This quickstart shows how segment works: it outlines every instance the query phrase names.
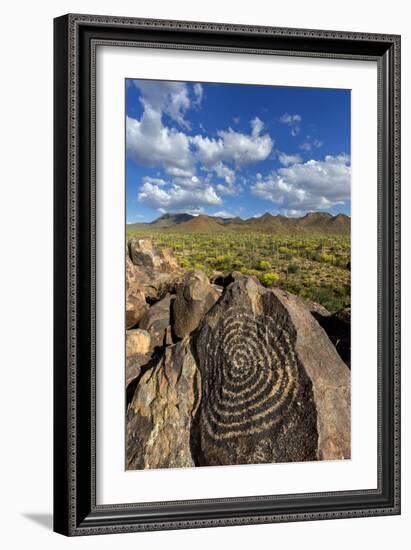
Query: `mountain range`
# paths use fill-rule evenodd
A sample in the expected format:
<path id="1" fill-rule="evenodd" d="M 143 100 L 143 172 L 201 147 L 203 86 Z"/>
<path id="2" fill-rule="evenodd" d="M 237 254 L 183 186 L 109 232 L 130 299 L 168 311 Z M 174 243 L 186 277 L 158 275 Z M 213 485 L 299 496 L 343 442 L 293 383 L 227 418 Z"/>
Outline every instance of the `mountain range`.
<path id="1" fill-rule="evenodd" d="M 267 212 L 261 216 L 245 219 L 239 217 L 229 218 L 224 218 L 216 216 L 199 215 L 195 216 L 187 213 L 166 213 L 150 223 L 127 224 L 127 230 L 142 229 L 150 229 L 174 232 L 198 233 L 245 232 L 256 232 L 274 234 L 319 234 L 350 235 L 350 217 L 344 214 L 333 215 L 326 212 L 310 212 L 300 218 L 293 218 L 280 215 L 273 215 Z"/>

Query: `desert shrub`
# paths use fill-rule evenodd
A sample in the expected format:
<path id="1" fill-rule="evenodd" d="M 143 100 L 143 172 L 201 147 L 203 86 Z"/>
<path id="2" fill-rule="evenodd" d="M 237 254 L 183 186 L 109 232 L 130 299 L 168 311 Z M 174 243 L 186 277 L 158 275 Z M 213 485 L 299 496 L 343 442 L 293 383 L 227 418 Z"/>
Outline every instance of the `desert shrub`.
<path id="1" fill-rule="evenodd" d="M 259 271 L 254 269 L 248 268 L 241 268 L 241 270 L 240 270 L 243 275 L 254 276 L 258 277 L 261 275 Z"/>
<path id="2" fill-rule="evenodd" d="M 334 263 L 335 261 L 335 256 L 331 254 L 326 253 L 322 253 L 320 256 L 321 261 L 328 263 Z"/>
<path id="3" fill-rule="evenodd" d="M 289 255 L 291 254 L 291 250 L 287 247 L 283 246 L 280 246 L 278 250 L 280 254 Z"/>
<path id="4" fill-rule="evenodd" d="M 267 287 L 272 286 L 279 280 L 279 276 L 277 273 L 273 272 L 270 272 L 259 275 L 259 279 L 262 284 Z"/>
<path id="5" fill-rule="evenodd" d="M 190 267 L 190 263 L 188 259 L 184 258 L 180 258 L 179 261 L 180 266 L 184 269 L 188 269 Z"/>
<path id="6" fill-rule="evenodd" d="M 287 267 L 287 272 L 292 274 L 297 272 L 299 269 L 299 267 L 297 263 L 293 262 L 291 263 L 289 263 Z"/>
<path id="7" fill-rule="evenodd" d="M 269 261 L 265 260 L 260 260 L 262 261 L 259 261 L 257 269 L 263 271 L 267 270 L 271 268 L 271 265 Z"/>

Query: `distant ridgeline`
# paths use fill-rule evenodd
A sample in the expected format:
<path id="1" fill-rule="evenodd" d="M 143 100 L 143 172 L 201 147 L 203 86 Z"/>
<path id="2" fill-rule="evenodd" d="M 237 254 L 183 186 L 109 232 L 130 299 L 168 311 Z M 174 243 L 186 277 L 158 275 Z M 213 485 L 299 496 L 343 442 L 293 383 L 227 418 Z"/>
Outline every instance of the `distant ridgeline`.
<path id="1" fill-rule="evenodd" d="M 187 213 L 167 213 L 150 223 L 127 224 L 127 230 L 138 230 L 138 229 L 173 232 L 192 233 L 252 232 L 257 232 L 273 234 L 317 234 L 350 235 L 350 217 L 344 214 L 338 214 L 334 216 L 326 212 L 311 212 L 300 218 L 292 218 L 280 215 L 273 215 L 268 213 L 256 218 L 243 219 L 239 217 L 226 218 L 203 215 L 194 216 Z"/>

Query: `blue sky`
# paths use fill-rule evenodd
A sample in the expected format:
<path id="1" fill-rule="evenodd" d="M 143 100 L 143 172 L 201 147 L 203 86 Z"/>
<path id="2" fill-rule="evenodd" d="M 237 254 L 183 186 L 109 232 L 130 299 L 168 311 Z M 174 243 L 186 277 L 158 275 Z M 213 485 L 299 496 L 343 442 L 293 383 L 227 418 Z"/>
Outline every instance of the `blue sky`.
<path id="1" fill-rule="evenodd" d="M 310 211 L 324 211 L 350 214 L 350 91 L 310 88 L 139 80 L 127 79 L 126 84 L 126 223 L 151 221 L 165 212 L 186 212 L 247 218 L 268 212 L 298 217 Z"/>

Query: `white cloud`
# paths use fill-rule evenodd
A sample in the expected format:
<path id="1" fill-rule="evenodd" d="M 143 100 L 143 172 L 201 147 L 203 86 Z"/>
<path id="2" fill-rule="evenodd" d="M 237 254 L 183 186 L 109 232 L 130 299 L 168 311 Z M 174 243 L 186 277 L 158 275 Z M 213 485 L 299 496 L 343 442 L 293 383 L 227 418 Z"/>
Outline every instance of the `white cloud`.
<path id="1" fill-rule="evenodd" d="M 235 181 L 235 171 L 226 166 L 221 162 L 216 164 L 213 168 L 216 174 L 219 178 L 224 179 L 227 184 L 229 185 L 233 185 Z"/>
<path id="2" fill-rule="evenodd" d="M 264 126 L 264 124 L 259 117 L 255 117 L 250 123 L 252 128 L 252 137 L 257 138 L 260 134 Z"/>
<path id="3" fill-rule="evenodd" d="M 167 182 L 164 179 L 160 178 L 154 178 L 149 176 L 145 176 L 142 178 L 142 182 L 145 183 L 147 182 L 150 183 L 161 186 L 166 185 Z"/>
<path id="4" fill-rule="evenodd" d="M 301 149 L 307 152 L 312 150 L 314 148 L 318 148 L 322 147 L 323 143 L 323 142 L 317 139 L 312 140 L 314 141 L 307 141 L 299 145 L 300 149 Z M 307 139 L 310 139 L 309 135 L 308 137 L 307 135 Z"/>
<path id="5" fill-rule="evenodd" d="M 293 218 L 294 217 L 296 218 L 301 217 L 306 214 L 309 210 L 293 209 L 288 209 L 284 208 L 286 209 L 281 209 L 276 212 L 277 214 L 281 214 L 281 215 Z"/>
<path id="6" fill-rule="evenodd" d="M 240 117 L 233 117 L 233 119 L 232 119 L 235 124 L 239 124 L 240 122 Z"/>
<path id="7" fill-rule="evenodd" d="M 209 185 L 205 187 L 200 187 L 188 189 L 175 185 L 170 186 L 167 190 L 163 189 L 156 185 L 146 182 L 140 189 L 138 196 L 139 201 L 149 207 L 157 209 L 162 208 L 166 210 L 187 209 L 195 209 L 201 205 L 222 205 L 222 200 L 217 195 L 213 187 Z"/>
<path id="8" fill-rule="evenodd" d="M 226 219 L 234 218 L 235 216 L 229 212 L 222 210 L 224 211 L 219 211 L 213 214 L 211 216 L 218 217 Z"/>
<path id="9" fill-rule="evenodd" d="M 235 164 L 238 167 L 264 160 L 269 156 L 273 146 L 273 142 L 271 138 L 268 134 L 260 135 L 257 133 L 262 129 L 260 119 L 254 119 L 252 126 L 252 135 L 247 135 L 242 133 L 236 132 L 230 128 L 226 131 L 219 131 L 217 139 L 205 137 L 198 135 L 192 138 L 192 142 L 197 149 L 196 153 L 197 157 L 203 164 L 205 168 L 213 170 L 216 165 L 221 162 L 227 162 Z"/>
<path id="10" fill-rule="evenodd" d="M 323 161 L 311 160 L 303 164 L 299 163 L 274 171 L 265 178 L 258 174 L 255 182 L 251 187 L 251 192 L 258 197 L 276 203 L 284 211 L 305 211 L 329 208 L 338 204 L 343 204 L 350 199 L 350 189 L 351 175 L 350 158 L 346 155 L 333 156 L 327 155 Z"/>
<path id="11" fill-rule="evenodd" d="M 161 112 L 154 109 L 147 104 L 140 120 L 129 117 L 126 120 L 126 138 L 128 154 L 139 164 L 151 167 L 158 166 L 162 166 L 168 175 L 184 174 L 187 177 L 194 174 L 194 160 L 191 154 L 189 139 L 187 135 L 182 132 L 165 127 L 162 122 L 161 117 Z"/>
<path id="12" fill-rule="evenodd" d="M 242 191 L 243 187 L 239 185 L 229 185 L 221 184 L 221 183 L 216 185 L 216 188 L 219 193 L 223 195 L 235 196 L 239 194 Z"/>
<path id="13" fill-rule="evenodd" d="M 190 124 L 185 120 L 184 115 L 191 105 L 189 95 L 187 84 L 180 82 L 158 81 L 142 80 L 133 80 L 134 84 L 139 90 L 141 94 L 141 100 L 144 106 L 148 105 L 156 111 L 165 113 L 169 116 L 182 127 L 186 129 L 190 129 Z"/>
<path id="14" fill-rule="evenodd" d="M 291 135 L 295 136 L 299 134 L 300 130 L 300 124 L 302 119 L 301 115 L 297 114 L 291 114 L 285 113 L 281 116 L 280 121 L 283 123 L 289 126 L 291 130 Z"/>
<path id="15" fill-rule="evenodd" d="M 204 208 L 202 207 L 196 207 L 198 208 L 190 209 L 185 209 L 185 213 L 187 213 L 193 216 L 198 216 L 202 214 L 205 214 Z"/>
<path id="16" fill-rule="evenodd" d="M 197 107 L 200 107 L 202 102 L 203 96 L 203 88 L 201 84 L 200 83 L 196 83 L 195 85 L 194 83 L 193 89 L 195 97 L 195 102 L 194 102 Z"/>
<path id="17" fill-rule="evenodd" d="M 302 160 L 301 156 L 299 154 L 295 154 L 289 155 L 285 153 L 279 153 L 279 160 L 282 165 L 287 166 L 294 164 L 300 163 Z"/>

